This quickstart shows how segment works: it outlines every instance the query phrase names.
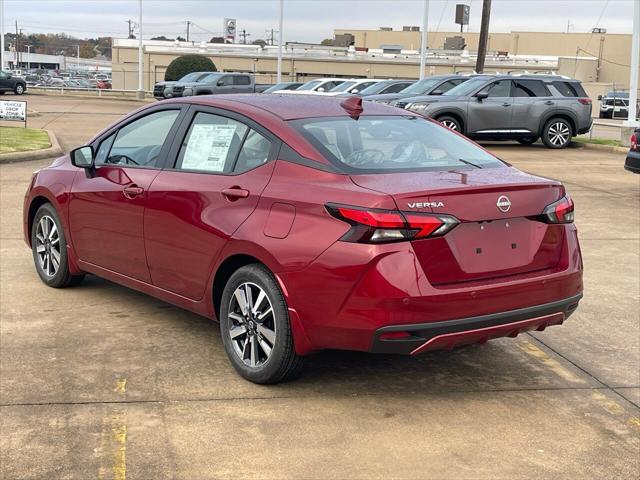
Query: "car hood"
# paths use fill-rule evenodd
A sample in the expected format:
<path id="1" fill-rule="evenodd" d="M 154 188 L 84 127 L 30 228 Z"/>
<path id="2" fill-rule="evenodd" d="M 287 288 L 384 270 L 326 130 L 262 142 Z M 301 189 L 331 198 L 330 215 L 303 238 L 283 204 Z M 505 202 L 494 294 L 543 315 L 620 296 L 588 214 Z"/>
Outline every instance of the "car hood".
<path id="1" fill-rule="evenodd" d="M 156 85 L 167 86 L 171 86 L 177 83 L 176 81 L 159 81 L 161 82 L 156 82 L 155 86 Z M 99 79 L 98 81 L 100 81 Z"/>

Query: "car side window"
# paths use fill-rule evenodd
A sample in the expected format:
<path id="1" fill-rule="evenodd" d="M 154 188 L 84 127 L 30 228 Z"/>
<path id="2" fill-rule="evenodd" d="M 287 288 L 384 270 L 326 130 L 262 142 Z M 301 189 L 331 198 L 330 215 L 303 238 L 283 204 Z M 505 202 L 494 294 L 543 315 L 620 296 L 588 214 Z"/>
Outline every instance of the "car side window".
<path id="1" fill-rule="evenodd" d="M 119 129 L 114 140 L 104 164 L 112 164 L 126 166 L 154 168 L 159 166 L 160 154 L 163 144 L 181 110 L 164 110 L 149 114 L 130 123 Z"/>
<path id="2" fill-rule="evenodd" d="M 548 90 L 542 81 L 538 80 L 516 80 L 515 85 L 514 97 L 542 97 L 551 96 Z"/>
<path id="3" fill-rule="evenodd" d="M 8 74 L 4 73 L 6 72 L 0 71 L 0 79 L 4 80 L 5 79 L 9 78 Z"/>
<path id="4" fill-rule="evenodd" d="M 261 165 L 268 161 L 272 143 L 265 137 L 256 131 L 251 129 L 247 135 L 239 154 L 234 170 L 235 173 L 242 173 L 248 171 Z"/>
<path id="5" fill-rule="evenodd" d="M 231 76 L 223 76 L 219 81 L 219 86 L 229 86 L 233 85 L 233 77 Z"/>
<path id="6" fill-rule="evenodd" d="M 251 82 L 249 76 L 239 75 L 234 77 L 233 76 L 234 81 L 234 85 L 239 85 L 243 86 L 250 85 Z"/>
<path id="7" fill-rule="evenodd" d="M 582 95 L 582 92 L 579 93 L 572 83 L 564 81 L 555 81 L 551 83 L 559 92 L 563 96 L 568 97 L 572 97 L 585 96 L 587 95 Z"/>
<path id="8" fill-rule="evenodd" d="M 208 113 L 198 112 L 195 116 L 179 152 L 175 167 L 178 170 L 199 171 L 211 173 L 229 173 L 232 169 L 240 148 L 249 129 L 246 125 L 226 117 Z"/>
<path id="9" fill-rule="evenodd" d="M 480 91 L 489 93 L 489 98 L 494 97 L 507 97 L 511 96 L 511 80 L 498 80 L 497 82 L 493 82 L 492 84 L 485 87 Z"/>
<path id="10" fill-rule="evenodd" d="M 103 165 L 107 158 L 112 146 L 116 136 L 116 133 L 112 133 L 112 134 L 101 142 L 96 153 L 95 158 L 94 165 Z"/>
<path id="11" fill-rule="evenodd" d="M 390 93 L 396 93 L 401 91 L 408 87 L 412 83 L 398 83 L 400 84 L 395 84 L 385 88 L 381 93 L 383 94 Z"/>
<path id="12" fill-rule="evenodd" d="M 462 82 L 455 80 L 450 80 L 445 82 L 444 82 L 440 85 L 434 90 L 433 94 L 442 94 L 450 90 Z"/>

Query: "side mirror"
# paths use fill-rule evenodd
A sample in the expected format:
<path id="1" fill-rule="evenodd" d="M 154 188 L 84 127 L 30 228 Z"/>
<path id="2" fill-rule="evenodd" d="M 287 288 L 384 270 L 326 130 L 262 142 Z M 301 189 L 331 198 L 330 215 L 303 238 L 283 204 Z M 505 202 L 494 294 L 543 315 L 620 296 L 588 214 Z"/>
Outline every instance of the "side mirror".
<path id="1" fill-rule="evenodd" d="M 325 88 L 324 87 L 320 87 L 316 90 L 319 92 L 324 92 L 325 90 Z"/>
<path id="2" fill-rule="evenodd" d="M 224 82 L 221 78 L 221 80 L 218 80 L 217 85 L 217 86 L 221 87 L 219 86 L 224 86 Z"/>
<path id="3" fill-rule="evenodd" d="M 598 101 L 602 101 L 602 97 L 603 99 L 602 95 L 598 95 L 597 99 Z"/>
<path id="4" fill-rule="evenodd" d="M 443 91 L 441 90 L 434 90 L 434 91 L 429 94 L 432 95 L 442 95 L 443 93 Z"/>
<path id="5" fill-rule="evenodd" d="M 479 102 L 480 102 L 485 99 L 489 97 L 488 92 L 480 92 L 476 94 L 476 97 Z"/>
<path id="6" fill-rule="evenodd" d="M 71 151 L 70 155 L 72 164 L 79 168 L 89 169 L 93 168 L 94 162 L 93 148 L 90 146 L 85 146 L 77 148 Z"/>

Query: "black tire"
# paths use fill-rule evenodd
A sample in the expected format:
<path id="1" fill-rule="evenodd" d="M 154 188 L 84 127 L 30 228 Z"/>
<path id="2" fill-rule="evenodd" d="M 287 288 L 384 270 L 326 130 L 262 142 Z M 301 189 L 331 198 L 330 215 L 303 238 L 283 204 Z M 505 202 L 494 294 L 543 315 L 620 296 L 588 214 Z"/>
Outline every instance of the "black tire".
<path id="1" fill-rule="evenodd" d="M 538 141 L 539 137 L 535 136 L 537 137 L 526 137 L 517 139 L 517 142 L 523 145 L 531 145 Z"/>
<path id="2" fill-rule="evenodd" d="M 14 93 L 17 95 L 21 95 L 26 91 L 26 87 L 23 85 L 19 83 L 14 87 Z"/>
<path id="3" fill-rule="evenodd" d="M 62 226 L 62 223 L 54 207 L 51 204 L 47 203 L 39 207 L 34 217 L 31 232 L 31 241 L 33 258 L 37 273 L 43 282 L 47 285 L 54 288 L 61 288 L 73 286 L 80 284 L 85 275 L 72 275 L 69 271 L 66 240 Z M 42 234 L 38 227 L 43 217 L 47 217 L 46 223 L 50 220 L 54 224 L 57 237 L 54 235 L 49 236 L 49 261 L 43 263 L 41 255 L 38 251 L 42 244 L 37 236 Z M 58 253 L 59 259 L 57 269 L 53 270 L 55 264 L 53 251 L 54 245 L 58 245 Z"/>
<path id="4" fill-rule="evenodd" d="M 462 126 L 460 121 L 455 117 L 447 115 L 444 115 L 437 118 L 440 123 L 452 130 L 462 133 Z"/>
<path id="5" fill-rule="evenodd" d="M 281 382 L 292 378 L 300 372 L 304 359 L 296 354 L 294 347 L 286 302 L 277 282 L 272 274 L 263 264 L 252 264 L 240 268 L 231 276 L 224 288 L 220 309 L 220 330 L 225 350 L 232 365 L 241 376 L 250 381 L 259 384 L 271 384 Z M 262 289 L 274 313 L 259 321 L 259 315 L 245 316 L 238 321 L 238 317 L 243 317 L 235 292 L 249 285 L 254 289 L 252 295 Z M 255 344 L 250 341 L 252 336 L 256 345 L 256 366 L 245 363 L 253 361 L 253 352 L 249 351 L 249 358 L 241 355 Z M 275 339 L 271 345 L 267 336 L 263 336 L 264 328 L 272 329 Z M 231 328 L 245 332 L 238 335 L 235 340 L 232 340 Z M 259 342 L 267 342 L 271 347 L 270 353 L 267 353 Z M 257 307 L 259 313 L 261 305 L 268 307 L 264 300 Z M 267 356 L 260 363 L 260 353 Z M 241 344 L 245 338 L 244 349 L 240 352 Z M 235 318 L 229 318 L 231 309 Z"/>
<path id="6" fill-rule="evenodd" d="M 560 149 L 567 147 L 571 142 L 573 134 L 573 130 L 571 125 L 565 118 L 552 118 L 545 123 L 542 134 L 542 140 L 547 148 Z"/>
<path id="7" fill-rule="evenodd" d="M 4 95 L 5 93 L 5 91 L 0 91 L 0 95 Z"/>

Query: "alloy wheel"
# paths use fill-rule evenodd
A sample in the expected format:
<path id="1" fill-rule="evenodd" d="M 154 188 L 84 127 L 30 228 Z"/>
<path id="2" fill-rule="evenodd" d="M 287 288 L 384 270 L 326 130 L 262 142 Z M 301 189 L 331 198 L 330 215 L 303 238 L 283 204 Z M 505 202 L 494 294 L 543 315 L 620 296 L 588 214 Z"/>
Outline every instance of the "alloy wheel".
<path id="1" fill-rule="evenodd" d="M 455 121 L 449 120 L 444 120 L 440 123 L 444 126 L 451 129 L 452 130 L 456 131 L 458 130 L 458 126 Z"/>
<path id="2" fill-rule="evenodd" d="M 16 88 L 16 92 L 19 96 L 20 95 L 24 92 L 24 88 L 20 85 L 19 84 Z"/>
<path id="3" fill-rule="evenodd" d="M 60 266 L 61 256 L 60 236 L 55 222 L 52 217 L 45 215 L 40 220 L 37 225 L 35 238 L 36 242 L 36 249 L 37 259 L 41 270 L 49 277 L 55 276 Z"/>
<path id="4" fill-rule="evenodd" d="M 270 300 L 267 294 L 261 287 L 254 283 L 247 282 L 238 286 L 231 297 L 228 316 L 230 321 L 228 331 L 234 351 L 244 364 L 254 368 L 265 364 L 271 356 L 276 341 L 276 329 L 275 314 Z"/>
<path id="5" fill-rule="evenodd" d="M 560 146 L 566 144 L 569 139 L 571 135 L 570 129 L 566 123 L 562 122 L 557 122 L 552 124 L 549 128 L 548 133 L 549 140 L 552 144 L 556 146 Z"/>

